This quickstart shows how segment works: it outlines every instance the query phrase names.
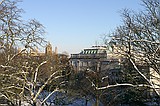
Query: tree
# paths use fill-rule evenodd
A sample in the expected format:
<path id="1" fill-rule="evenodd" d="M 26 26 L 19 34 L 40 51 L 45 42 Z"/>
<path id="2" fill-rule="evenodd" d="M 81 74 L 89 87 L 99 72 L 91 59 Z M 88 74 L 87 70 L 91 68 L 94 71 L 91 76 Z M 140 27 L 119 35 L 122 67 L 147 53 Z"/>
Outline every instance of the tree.
<path id="1" fill-rule="evenodd" d="M 35 106 L 39 100 L 41 104 L 42 104 L 46 102 L 46 101 L 54 92 L 59 91 L 59 87 L 60 83 L 56 83 L 55 85 L 47 96 L 40 101 L 42 99 L 38 99 L 38 98 L 47 85 L 50 85 L 53 81 L 54 80 L 55 81 L 60 78 L 66 77 L 69 73 L 69 72 L 65 74 L 62 75 L 62 71 L 64 71 L 64 67 L 70 67 L 66 65 L 63 65 L 68 63 L 66 62 L 62 64 L 59 60 L 59 58 L 56 53 L 50 57 L 46 56 L 40 57 L 33 57 L 35 56 L 30 52 L 36 48 L 43 47 L 46 42 L 43 37 L 45 33 L 44 26 L 34 19 L 35 20 L 30 20 L 27 22 L 23 20 L 22 21 L 21 14 L 23 10 L 18 8 L 17 6 L 18 0 L 12 1 L 8 0 L 4 0 L 0 2 L 0 73 L 0 100 L 5 101 L 8 105 L 12 105 L 15 106 L 20 105 L 24 103 L 27 103 Z M 46 70 L 45 79 L 39 75 Z M 63 82 L 63 80 L 59 81 Z M 18 49 L 21 48 L 21 50 Z"/>
<path id="2" fill-rule="evenodd" d="M 145 11 L 140 11 L 139 13 L 126 9 L 122 12 L 123 21 L 123 25 L 119 26 L 114 32 L 111 36 L 112 36 L 110 43 L 112 45 L 114 53 L 120 55 L 125 58 L 128 62 L 129 67 L 133 68 L 129 70 L 133 70 L 141 77 L 141 81 L 142 82 L 136 81 L 140 83 L 136 83 L 139 84 L 145 81 L 146 82 L 142 84 L 145 85 L 154 91 L 158 98 L 160 97 L 160 91 L 159 93 L 160 86 L 160 82 L 159 84 L 160 78 L 160 28 L 160 5 L 159 7 L 160 3 L 158 0 L 143 0 L 143 6 L 145 7 Z M 132 73 L 132 75 L 133 81 L 137 75 L 137 74 L 134 77 Z M 156 73 L 156 77 L 154 73 L 153 75 L 151 72 L 152 72 Z"/>

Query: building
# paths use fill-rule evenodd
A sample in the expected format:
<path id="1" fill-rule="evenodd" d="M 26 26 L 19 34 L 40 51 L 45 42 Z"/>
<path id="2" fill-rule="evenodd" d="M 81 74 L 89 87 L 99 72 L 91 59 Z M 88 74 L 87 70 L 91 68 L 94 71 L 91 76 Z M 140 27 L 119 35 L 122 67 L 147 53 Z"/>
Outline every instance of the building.
<path id="1" fill-rule="evenodd" d="M 36 56 L 35 57 L 38 56 L 51 56 L 56 53 L 56 52 L 52 50 L 52 46 L 48 41 L 48 43 L 45 48 L 45 52 L 39 52 L 37 48 L 31 49 L 30 52 L 31 56 L 34 56 L 32 57 Z M 55 49 L 56 49 L 56 48 L 55 47 Z"/>
<path id="2" fill-rule="evenodd" d="M 69 67 L 70 64 L 69 63 L 68 55 L 64 54 L 62 54 L 58 53 L 57 47 L 56 46 L 54 52 L 53 49 L 52 45 L 48 42 L 49 43 L 45 46 L 44 50 L 45 48 L 44 52 L 40 52 L 37 48 L 32 48 L 25 50 L 25 49 L 23 50 L 19 49 L 17 50 L 19 54 L 16 58 L 16 62 L 17 61 L 23 62 L 21 63 L 25 65 L 27 63 L 31 64 L 30 65 L 34 67 L 33 70 L 29 70 L 30 72 L 28 73 L 32 73 L 32 71 L 36 69 L 36 66 L 37 68 L 40 63 L 41 65 L 41 63 L 46 61 L 46 62 L 43 66 L 39 68 L 39 76 L 40 76 L 44 79 L 48 78 L 53 72 L 57 71 L 57 69 L 61 70 L 66 71 L 66 67 Z"/>
<path id="3" fill-rule="evenodd" d="M 106 59 L 107 56 L 106 49 L 107 48 L 103 47 L 94 46 L 91 48 L 87 48 L 83 50 L 83 51 L 78 54 L 71 54 L 71 56 L 70 60 L 74 68 L 77 72 L 80 71 L 85 70 L 89 68 L 95 71 L 97 70 L 97 66 L 101 60 L 102 59 Z"/>
<path id="4" fill-rule="evenodd" d="M 121 79 L 126 80 L 122 74 L 122 72 L 124 68 L 130 71 L 128 72 L 133 76 L 132 81 L 133 79 L 133 83 L 131 84 L 136 84 L 136 82 L 139 82 L 141 84 L 148 84 L 146 80 L 135 70 L 132 64 L 128 61 L 128 64 L 126 59 L 119 55 L 114 54 L 107 49 L 107 47 L 103 46 L 93 46 L 90 48 L 86 48 L 79 53 L 77 54 L 71 54 L 71 56 L 70 61 L 75 71 L 76 72 L 83 71 L 92 73 L 96 74 L 96 75 L 93 76 L 97 76 L 97 75 L 97 73 L 100 78 L 107 80 L 107 83 L 110 84 L 123 83 Z M 160 94 L 160 75 L 157 73 L 151 68 L 149 68 L 146 64 L 138 63 L 135 60 L 137 68 L 155 85 L 155 87 Z M 148 92 L 147 94 L 145 93 L 144 95 L 148 95 Z M 127 65 L 125 67 L 124 63 L 125 64 Z M 122 63 L 123 65 L 121 65 Z"/>
<path id="5" fill-rule="evenodd" d="M 75 72 L 84 71 L 85 71 L 90 74 L 92 73 L 99 74 L 97 75 L 101 78 L 105 78 L 110 84 L 118 82 L 120 77 L 119 78 L 120 72 L 120 64 L 121 58 L 113 54 L 111 56 L 111 54 L 108 50 L 106 46 L 93 46 L 90 48 L 86 48 L 83 50 L 78 54 L 71 54 L 71 56 L 70 61 L 75 71 Z"/>

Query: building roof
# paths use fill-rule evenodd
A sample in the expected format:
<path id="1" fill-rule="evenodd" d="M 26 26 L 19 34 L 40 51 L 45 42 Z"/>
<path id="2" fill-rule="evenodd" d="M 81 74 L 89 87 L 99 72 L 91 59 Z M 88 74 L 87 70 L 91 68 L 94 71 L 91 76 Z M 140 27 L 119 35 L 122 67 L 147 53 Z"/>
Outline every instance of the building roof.
<path id="1" fill-rule="evenodd" d="M 79 54 L 97 54 L 106 53 L 106 49 L 107 51 L 106 47 L 102 46 L 93 46 L 90 48 L 86 48 Z"/>

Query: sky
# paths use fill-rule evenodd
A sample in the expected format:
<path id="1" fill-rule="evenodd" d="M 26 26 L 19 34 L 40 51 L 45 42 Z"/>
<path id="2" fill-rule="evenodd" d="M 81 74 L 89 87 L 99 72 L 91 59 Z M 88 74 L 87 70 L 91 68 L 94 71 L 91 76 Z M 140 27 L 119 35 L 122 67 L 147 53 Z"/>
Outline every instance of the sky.
<path id="1" fill-rule="evenodd" d="M 70 54 L 78 53 L 85 48 L 91 47 L 93 45 L 103 45 L 102 39 L 105 34 L 107 35 L 108 34 L 112 32 L 117 26 L 122 24 L 122 19 L 120 13 L 121 10 L 126 8 L 138 11 L 142 8 L 141 4 L 142 4 L 141 0 L 23 0 L 23 2 L 19 3 L 19 7 L 22 8 L 25 12 L 26 13 L 22 14 L 23 19 L 27 20 L 30 19 L 34 19 L 38 20 L 41 24 L 43 24 L 47 33 L 44 35 L 47 41 L 48 41 L 52 44 L 53 48 L 57 47 L 59 53 L 66 52 Z"/>

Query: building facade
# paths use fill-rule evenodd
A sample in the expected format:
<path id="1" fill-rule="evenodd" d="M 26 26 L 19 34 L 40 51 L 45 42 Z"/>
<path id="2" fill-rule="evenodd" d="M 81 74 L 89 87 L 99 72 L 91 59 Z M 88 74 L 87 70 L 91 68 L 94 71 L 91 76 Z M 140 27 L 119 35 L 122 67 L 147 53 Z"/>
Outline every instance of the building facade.
<path id="1" fill-rule="evenodd" d="M 127 84 L 127 78 L 124 78 L 125 76 L 121 74 L 125 74 L 127 75 L 127 73 L 131 75 L 133 77 L 132 80 L 134 85 L 134 82 L 137 82 L 141 84 L 147 84 L 147 81 L 136 71 L 131 63 L 121 56 L 114 54 L 114 52 L 109 52 L 109 50 L 104 46 L 92 46 L 91 48 L 87 48 L 81 51 L 80 53 L 76 54 L 71 54 L 71 56 L 70 61 L 76 73 L 82 71 L 91 72 L 99 75 L 100 79 L 101 77 L 103 81 L 104 77 L 106 79 L 108 84 L 113 84 L 126 82 Z M 137 63 L 136 61 L 136 64 L 138 68 L 147 78 L 148 79 L 156 85 L 155 87 L 160 94 L 160 83 L 159 78 L 160 78 L 159 74 L 156 73 L 148 66 L 141 63 Z M 124 71 L 126 70 L 127 72 L 125 73 Z M 144 94 L 147 95 L 149 94 Z M 123 73 L 122 72 L 123 70 Z"/>
<path id="2" fill-rule="evenodd" d="M 113 84 L 119 81 L 121 77 L 120 76 L 120 63 L 121 59 L 115 55 L 110 53 L 107 48 L 106 46 L 92 46 L 91 48 L 87 48 L 83 50 L 78 54 L 71 54 L 71 56 L 70 61 L 76 73 L 77 72 L 84 71 L 88 73 L 94 73 L 99 75 L 97 76 L 103 79 L 107 80 L 107 83 Z"/>

